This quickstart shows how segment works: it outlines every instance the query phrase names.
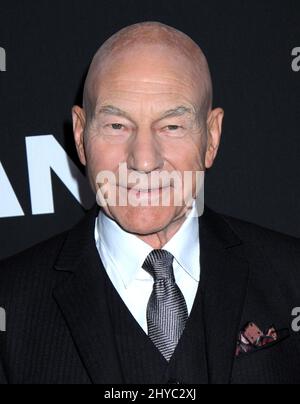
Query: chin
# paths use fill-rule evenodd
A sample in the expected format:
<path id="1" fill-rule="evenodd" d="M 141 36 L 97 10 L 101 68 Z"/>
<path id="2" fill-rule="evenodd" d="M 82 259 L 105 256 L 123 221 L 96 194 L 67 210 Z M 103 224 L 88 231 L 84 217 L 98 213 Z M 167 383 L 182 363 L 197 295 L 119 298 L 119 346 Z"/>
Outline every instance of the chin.
<path id="1" fill-rule="evenodd" d="M 118 224 L 127 232 L 143 236 L 155 234 L 165 229 L 173 222 L 176 217 L 176 207 L 120 207 L 118 208 L 112 208 L 110 211 L 111 215 Z"/>

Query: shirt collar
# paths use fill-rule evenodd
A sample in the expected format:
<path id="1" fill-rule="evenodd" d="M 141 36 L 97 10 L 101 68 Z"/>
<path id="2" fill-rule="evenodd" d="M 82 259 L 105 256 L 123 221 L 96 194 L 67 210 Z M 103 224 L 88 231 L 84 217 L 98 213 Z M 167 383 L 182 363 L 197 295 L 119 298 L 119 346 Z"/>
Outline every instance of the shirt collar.
<path id="1" fill-rule="evenodd" d="M 109 256 L 115 267 L 119 269 L 119 275 L 126 289 L 136 279 L 147 279 L 151 276 L 145 271 L 140 271 L 147 257 L 153 250 L 153 248 L 136 236 L 123 230 L 115 221 L 111 219 L 101 210 L 96 221 L 95 232 L 96 243 L 99 249 L 102 257 Z M 192 277 L 195 281 L 199 282 L 200 278 L 199 267 L 200 252 L 199 235 L 199 220 L 196 214 L 196 207 L 195 203 L 193 209 L 179 230 L 171 240 L 167 243 L 163 249 L 171 253 L 180 267 Z"/>
<path id="2" fill-rule="evenodd" d="M 195 281 L 200 282 L 199 264 L 200 266 L 200 250 L 199 219 L 197 213 L 196 215 L 197 209 L 196 204 L 194 204 L 193 208 L 189 215 L 179 230 L 174 236 L 165 246 L 163 249 L 166 250 L 172 254 L 177 262 L 183 270 L 189 274 Z"/>
<path id="3" fill-rule="evenodd" d="M 96 241 L 101 253 L 101 257 L 105 257 L 108 255 L 114 266 L 118 271 L 118 276 L 121 278 L 125 288 L 128 288 L 132 282 L 136 279 L 138 272 L 142 267 L 146 258 L 152 251 L 152 247 L 134 235 L 123 230 L 115 221 L 110 219 L 101 209 L 96 224 Z M 145 275 L 145 279 L 149 279 L 150 275 L 146 271 L 142 271 Z"/>

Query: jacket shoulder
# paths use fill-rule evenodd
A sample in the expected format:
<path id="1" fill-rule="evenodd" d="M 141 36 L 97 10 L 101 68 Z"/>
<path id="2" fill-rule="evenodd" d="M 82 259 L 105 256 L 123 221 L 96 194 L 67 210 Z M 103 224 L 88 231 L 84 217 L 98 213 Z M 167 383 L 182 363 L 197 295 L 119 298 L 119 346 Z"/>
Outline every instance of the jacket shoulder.
<path id="1" fill-rule="evenodd" d="M 256 224 L 226 215 L 218 214 L 220 219 L 224 221 L 235 235 L 239 238 L 243 245 L 247 260 L 251 265 L 254 278 L 259 279 L 266 278 L 270 283 L 270 279 L 277 280 L 279 285 L 287 285 L 286 288 L 290 290 L 290 294 L 293 295 L 295 285 L 300 288 L 300 239 L 271 229 L 266 228 Z M 298 291 L 296 295 L 299 299 Z"/>
<path id="2" fill-rule="evenodd" d="M 32 247 L 31 247 L 26 250 L 4 260 L 0 261 L 0 282 L 3 284 L 7 280 L 18 279 L 24 272 L 30 281 L 30 274 L 34 276 L 37 271 L 44 272 L 53 267 L 54 262 L 62 247 L 67 236 L 68 232 L 64 232 Z"/>
<path id="3" fill-rule="evenodd" d="M 264 227 L 257 224 L 246 221 L 227 215 L 220 215 L 223 219 L 229 226 L 234 233 L 244 242 L 254 245 L 259 246 L 268 246 L 279 247 L 279 246 L 291 248 L 295 248 L 300 250 L 300 238 L 299 238 L 270 229 Z"/>
<path id="4" fill-rule="evenodd" d="M 99 206 L 95 205 L 91 210 L 87 212 L 77 224 L 70 229 L 62 233 L 36 245 L 18 254 L 0 262 L 0 292 L 4 290 L 6 285 L 20 285 L 28 282 L 30 289 L 34 283 L 38 287 L 39 283 L 43 283 L 50 286 L 55 277 L 53 269 L 60 255 L 64 249 L 70 237 L 73 241 L 72 251 L 67 251 L 66 254 L 74 254 L 78 253 L 78 247 L 83 239 L 89 238 L 92 232 Z"/>

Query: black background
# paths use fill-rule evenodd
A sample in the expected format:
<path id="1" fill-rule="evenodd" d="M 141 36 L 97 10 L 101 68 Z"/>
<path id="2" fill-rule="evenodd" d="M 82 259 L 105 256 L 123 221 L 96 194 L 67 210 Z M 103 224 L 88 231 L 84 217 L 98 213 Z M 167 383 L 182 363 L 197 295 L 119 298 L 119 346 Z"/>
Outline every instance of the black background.
<path id="1" fill-rule="evenodd" d="M 221 151 L 214 167 L 206 176 L 206 204 L 215 210 L 283 232 L 300 237 L 299 186 L 300 127 L 300 74 L 292 70 L 292 49 L 300 45 L 300 1 L 248 0 L 158 0 L 71 1 L 63 0 L 0 0 L 0 47 L 5 48 L 7 55 L 7 72 L 0 72 L 0 159 L 25 213 L 25 217 L 0 219 L 0 259 L 9 256 L 70 227 L 83 216 L 84 210 L 57 178 L 53 175 L 55 215 L 32 216 L 31 209 L 25 143 L 25 136 L 53 134 L 79 167 L 73 143 L 70 111 L 74 102 L 80 102 L 81 83 L 91 58 L 102 42 L 115 32 L 127 25 L 146 20 L 157 20 L 174 26 L 190 35 L 202 48 L 208 57 L 214 81 L 215 97 L 214 105 L 224 107 L 226 114 Z"/>

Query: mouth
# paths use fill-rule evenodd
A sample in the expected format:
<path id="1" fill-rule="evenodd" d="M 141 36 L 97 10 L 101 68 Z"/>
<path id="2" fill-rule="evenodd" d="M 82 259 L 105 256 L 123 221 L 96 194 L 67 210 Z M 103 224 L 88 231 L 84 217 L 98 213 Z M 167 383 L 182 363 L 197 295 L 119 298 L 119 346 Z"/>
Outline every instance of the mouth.
<path id="1" fill-rule="evenodd" d="M 157 188 L 149 189 L 143 189 L 131 188 L 120 186 L 118 187 L 121 189 L 127 191 L 127 193 L 134 195 L 138 200 L 143 199 L 154 199 L 160 197 L 164 192 L 169 191 L 171 187 L 170 186 Z"/>
<path id="2" fill-rule="evenodd" d="M 155 189 L 151 189 L 147 190 L 142 189 L 138 190 L 134 190 L 134 191 L 136 194 L 136 195 L 141 197 L 149 195 L 150 196 L 155 196 L 162 193 L 165 189 L 166 188 L 159 188 Z"/>

